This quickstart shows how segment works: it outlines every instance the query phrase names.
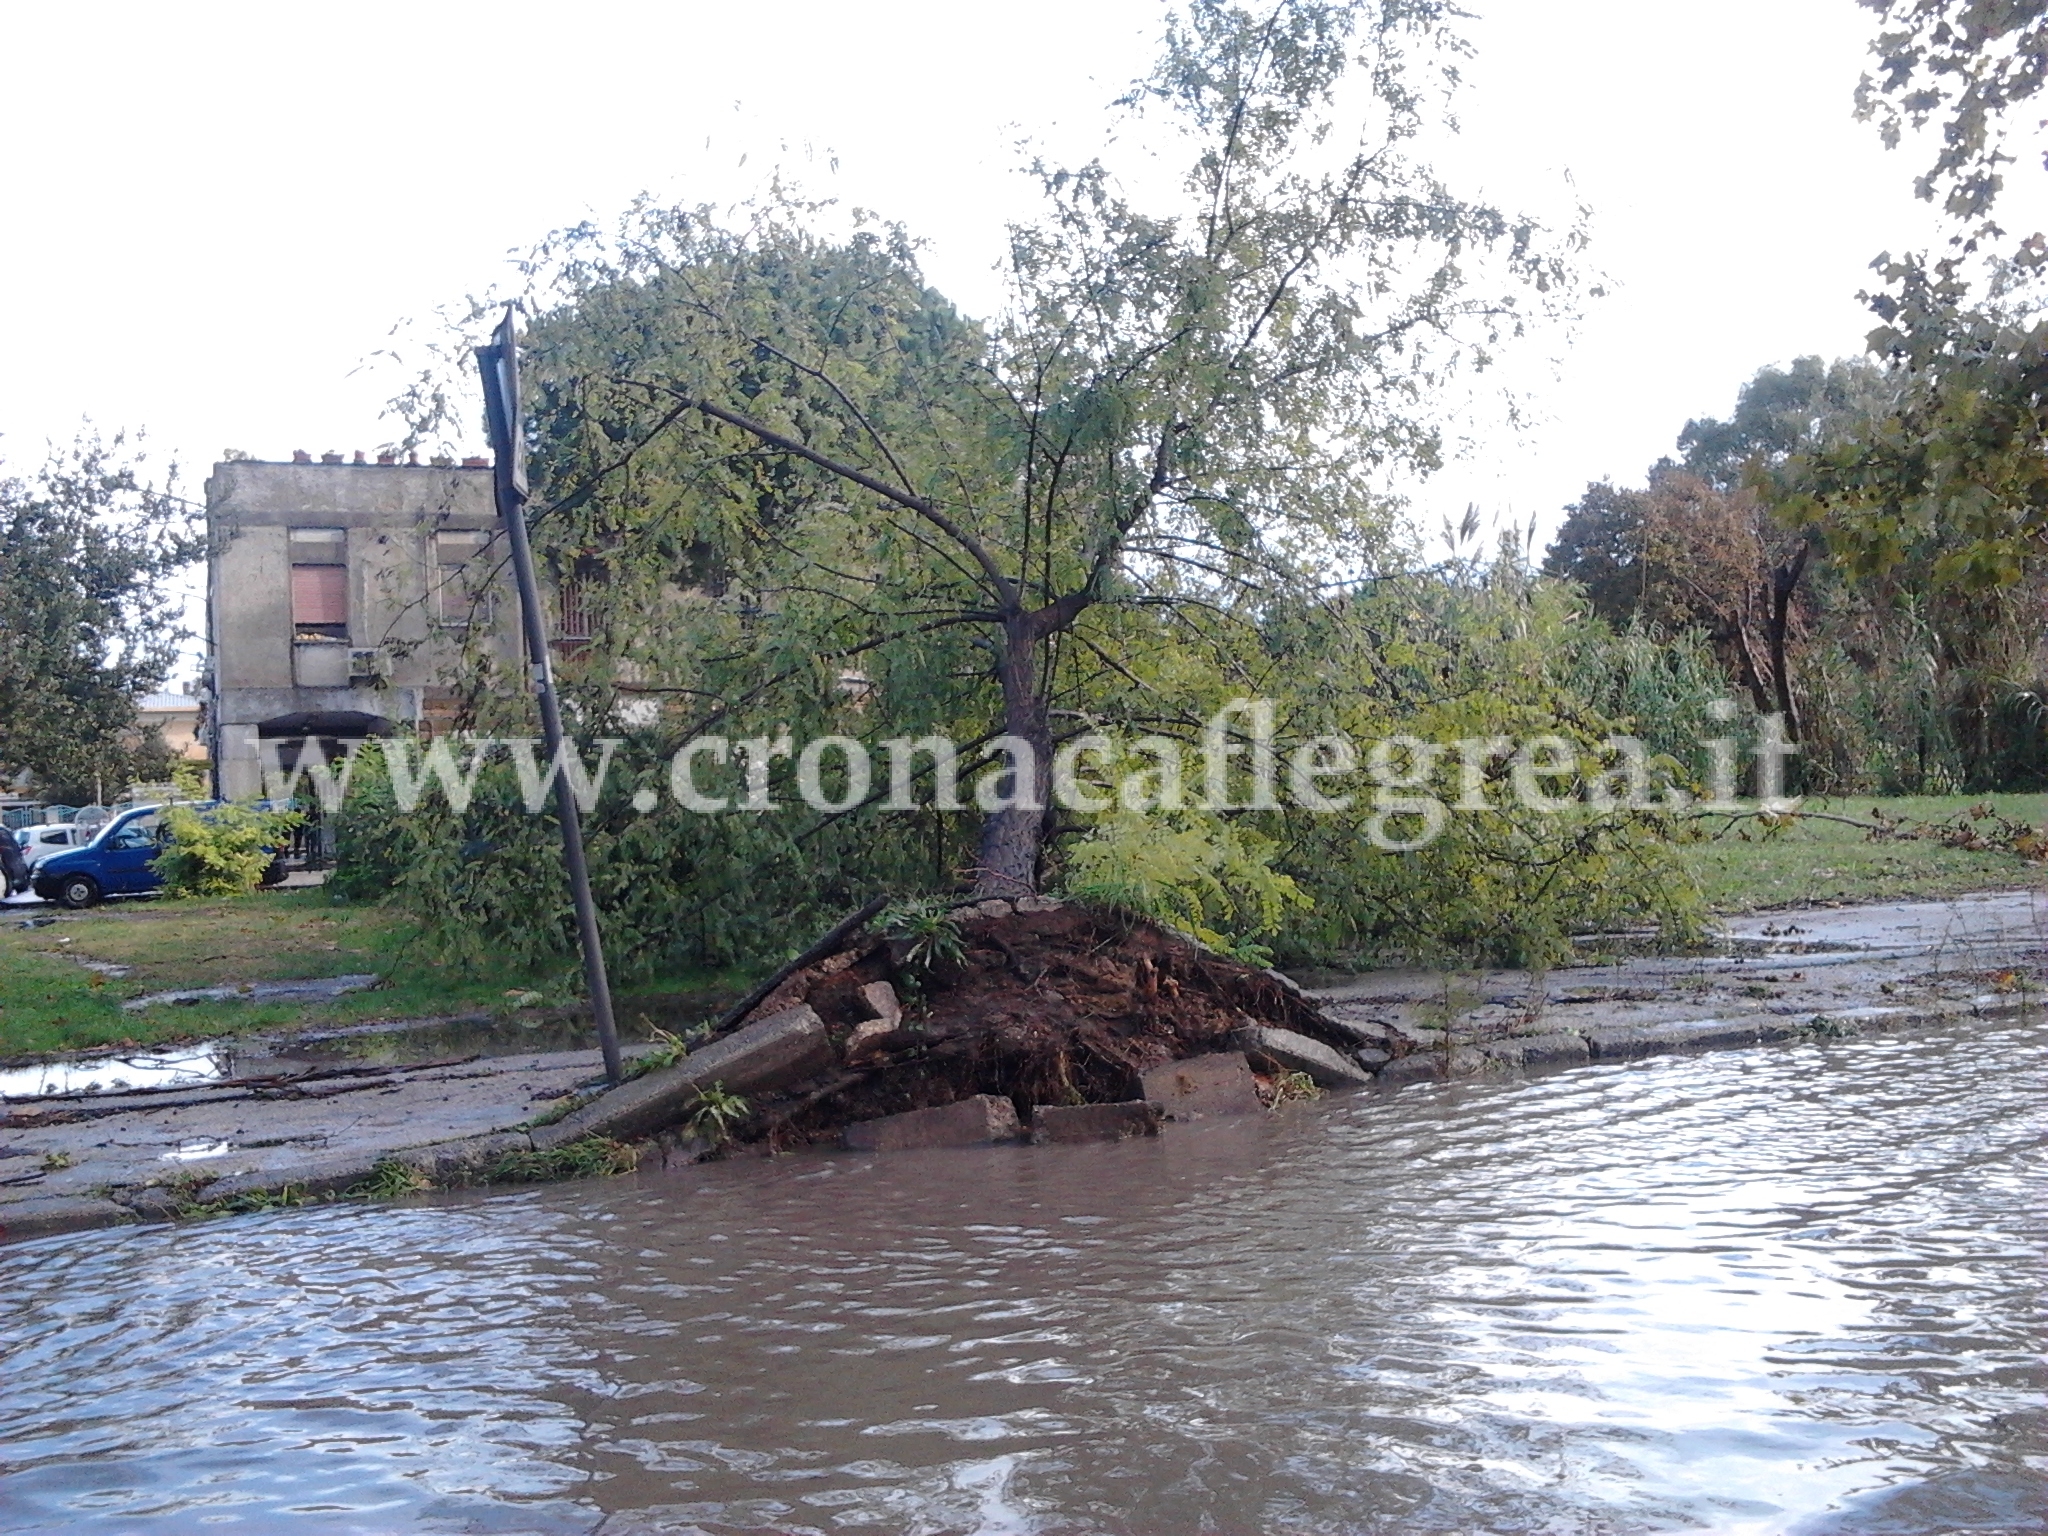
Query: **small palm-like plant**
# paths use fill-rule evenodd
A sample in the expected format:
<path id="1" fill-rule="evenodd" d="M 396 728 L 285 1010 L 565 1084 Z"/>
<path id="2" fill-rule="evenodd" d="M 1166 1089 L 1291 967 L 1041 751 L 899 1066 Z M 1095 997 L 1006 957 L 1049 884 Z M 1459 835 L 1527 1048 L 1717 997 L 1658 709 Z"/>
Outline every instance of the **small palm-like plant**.
<path id="1" fill-rule="evenodd" d="M 959 960 L 965 953 L 963 938 L 946 902 L 938 898 L 917 898 L 894 902 L 877 916 L 876 927 L 885 936 L 904 945 L 902 964 L 916 971 L 928 971 L 938 964 Z"/>
<path id="2" fill-rule="evenodd" d="M 747 1099 L 725 1089 L 721 1083 L 714 1083 L 701 1090 L 695 1107 L 685 1122 L 685 1129 L 691 1136 L 715 1147 L 722 1145 L 731 1138 L 733 1130 L 750 1113 Z"/>

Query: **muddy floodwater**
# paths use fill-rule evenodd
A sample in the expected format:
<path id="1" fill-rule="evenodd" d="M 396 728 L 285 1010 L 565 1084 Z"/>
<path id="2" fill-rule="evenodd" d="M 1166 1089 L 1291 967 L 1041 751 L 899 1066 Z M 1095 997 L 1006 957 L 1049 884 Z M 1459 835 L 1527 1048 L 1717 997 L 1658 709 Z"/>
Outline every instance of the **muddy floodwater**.
<path id="1" fill-rule="evenodd" d="M 1327 1099 L 1262 1122 L 1173 1127 L 1157 1142 L 745 1161 L 624 1180 L 66 1236 L 0 1249 L 0 1530 L 126 1532 L 1549 1532 L 1953 1533 L 2042 1531 L 2048 1506 L 2048 1372 L 2042 1365 L 2048 1032 L 2039 1026 L 1792 1046 L 1577 1070 L 1538 1080 Z"/>

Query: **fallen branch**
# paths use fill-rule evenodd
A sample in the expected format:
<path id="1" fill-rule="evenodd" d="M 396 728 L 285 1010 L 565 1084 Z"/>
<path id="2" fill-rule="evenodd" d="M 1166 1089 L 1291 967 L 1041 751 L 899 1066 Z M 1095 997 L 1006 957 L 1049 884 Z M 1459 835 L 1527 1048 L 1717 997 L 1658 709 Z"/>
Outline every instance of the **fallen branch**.
<path id="1" fill-rule="evenodd" d="M 878 895 L 836 924 L 811 946 L 772 973 L 716 1021 L 705 1038 L 714 1039 L 741 1024 L 754 1009 L 795 973 L 837 952 L 845 940 L 880 912 L 888 901 L 887 893 Z"/>

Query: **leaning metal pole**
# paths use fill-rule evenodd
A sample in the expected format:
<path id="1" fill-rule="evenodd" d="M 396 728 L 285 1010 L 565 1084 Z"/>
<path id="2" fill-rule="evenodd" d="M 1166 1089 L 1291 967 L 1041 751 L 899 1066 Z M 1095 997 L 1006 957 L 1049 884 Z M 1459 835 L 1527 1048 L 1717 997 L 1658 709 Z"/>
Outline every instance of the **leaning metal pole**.
<path id="1" fill-rule="evenodd" d="M 553 678 L 546 619 L 536 581 L 526 522 L 528 491 L 520 423 L 520 392 L 513 311 L 509 305 L 491 345 L 477 348 L 494 457 L 494 483 L 497 507 L 505 530 L 520 603 L 525 646 L 542 723 L 545 750 L 557 768 L 555 780 L 556 803 L 588 989 L 607 1076 L 613 1085 L 622 1081 L 622 1065 L 596 909 L 591 892 L 577 804 L 567 775 L 559 770 L 564 739 L 559 702 Z"/>

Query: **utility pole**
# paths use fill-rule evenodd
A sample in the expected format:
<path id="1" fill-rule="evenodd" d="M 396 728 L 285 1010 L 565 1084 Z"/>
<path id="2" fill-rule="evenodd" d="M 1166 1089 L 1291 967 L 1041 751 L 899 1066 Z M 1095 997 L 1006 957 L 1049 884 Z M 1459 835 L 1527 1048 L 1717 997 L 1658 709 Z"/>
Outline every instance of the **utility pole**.
<path id="1" fill-rule="evenodd" d="M 550 763 L 559 764 L 564 740 L 559 702 L 554 683 L 546 620 L 535 575 L 526 522 L 527 485 L 513 307 L 509 305 L 492 344 L 475 349 L 482 376 L 489 433 L 493 449 L 496 505 L 504 526 L 520 602 L 524 641 Z M 566 773 L 555 776 L 556 803 L 588 989 L 608 1081 L 615 1085 L 622 1081 L 622 1064 L 596 910 L 590 887 L 578 807 Z"/>

